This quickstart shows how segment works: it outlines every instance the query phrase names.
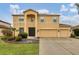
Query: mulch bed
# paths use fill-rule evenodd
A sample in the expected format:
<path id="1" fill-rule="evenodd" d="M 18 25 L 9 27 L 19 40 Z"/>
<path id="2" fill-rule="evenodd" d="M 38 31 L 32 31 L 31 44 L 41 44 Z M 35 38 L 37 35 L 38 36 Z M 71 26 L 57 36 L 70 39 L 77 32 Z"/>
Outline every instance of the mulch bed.
<path id="1" fill-rule="evenodd" d="M 18 43 L 22 44 L 27 43 L 39 43 L 39 40 L 35 39 L 22 39 L 21 41 L 17 41 L 13 40 L 11 41 L 3 40 L 4 42 L 9 43 Z"/>

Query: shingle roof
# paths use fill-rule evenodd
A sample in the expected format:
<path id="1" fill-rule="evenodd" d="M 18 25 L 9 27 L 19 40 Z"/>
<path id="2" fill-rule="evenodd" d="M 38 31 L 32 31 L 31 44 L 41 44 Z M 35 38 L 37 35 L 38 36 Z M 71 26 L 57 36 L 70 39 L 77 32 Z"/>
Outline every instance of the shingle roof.
<path id="1" fill-rule="evenodd" d="M 35 12 L 38 13 L 38 12 L 32 9 L 28 9 L 22 12 L 26 12 L 30 10 Z"/>
<path id="2" fill-rule="evenodd" d="M 0 20 L 0 22 L 1 22 L 11 25 L 10 23 Z"/>
<path id="3" fill-rule="evenodd" d="M 79 29 L 79 25 L 75 25 L 77 26 L 73 26 L 72 29 Z"/>
<path id="4" fill-rule="evenodd" d="M 0 28 L 11 28 L 4 25 L 0 25 Z"/>
<path id="5" fill-rule="evenodd" d="M 72 27 L 70 25 L 66 24 L 59 24 L 59 27 Z"/>

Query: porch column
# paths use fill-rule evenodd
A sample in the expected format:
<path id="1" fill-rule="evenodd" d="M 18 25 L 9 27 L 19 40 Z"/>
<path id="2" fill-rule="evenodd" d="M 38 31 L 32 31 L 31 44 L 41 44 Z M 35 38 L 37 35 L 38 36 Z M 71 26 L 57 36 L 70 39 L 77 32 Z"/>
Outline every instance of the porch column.
<path id="1" fill-rule="evenodd" d="M 39 16 L 35 15 L 35 37 L 37 37 L 37 23 L 38 17 Z"/>
<path id="2" fill-rule="evenodd" d="M 25 14 L 24 17 L 24 33 L 25 31 L 28 35 L 28 29 L 27 18 L 27 14 Z"/>

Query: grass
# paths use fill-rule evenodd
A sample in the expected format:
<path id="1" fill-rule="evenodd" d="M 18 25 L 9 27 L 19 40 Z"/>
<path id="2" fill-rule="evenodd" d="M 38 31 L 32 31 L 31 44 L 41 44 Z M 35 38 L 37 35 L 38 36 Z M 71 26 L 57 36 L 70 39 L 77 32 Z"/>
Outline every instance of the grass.
<path id="1" fill-rule="evenodd" d="M 39 44 L 37 43 L 25 44 L 20 44 L 8 43 L 3 42 L 5 41 L 0 40 L 0 55 L 38 55 L 39 53 Z"/>

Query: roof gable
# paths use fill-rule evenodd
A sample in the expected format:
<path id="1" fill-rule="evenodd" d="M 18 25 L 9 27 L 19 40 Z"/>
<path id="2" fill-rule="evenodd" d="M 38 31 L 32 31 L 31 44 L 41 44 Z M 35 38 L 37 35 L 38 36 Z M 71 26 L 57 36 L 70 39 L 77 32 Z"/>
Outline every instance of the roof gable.
<path id="1" fill-rule="evenodd" d="M 38 12 L 32 9 L 27 9 L 29 10 L 25 10 L 23 13 L 30 11 L 32 11 L 38 13 Z"/>

